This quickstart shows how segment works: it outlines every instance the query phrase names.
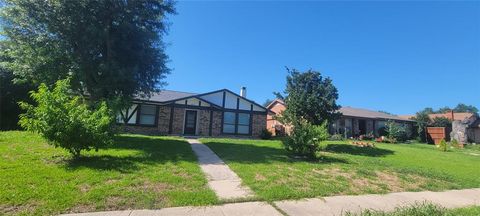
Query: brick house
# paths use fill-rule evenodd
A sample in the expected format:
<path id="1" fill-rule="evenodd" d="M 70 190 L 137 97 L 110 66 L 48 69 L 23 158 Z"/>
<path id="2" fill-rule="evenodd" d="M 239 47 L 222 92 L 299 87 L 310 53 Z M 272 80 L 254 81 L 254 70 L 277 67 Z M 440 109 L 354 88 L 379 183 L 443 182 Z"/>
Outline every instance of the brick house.
<path id="1" fill-rule="evenodd" d="M 340 134 L 349 137 L 356 137 L 363 135 L 371 134 L 377 138 L 380 134 L 380 130 L 384 127 L 387 121 L 391 120 L 405 127 L 408 136 L 412 136 L 413 120 L 405 119 L 398 116 L 388 114 L 381 112 L 358 108 L 353 108 L 348 106 L 346 107 L 341 107 L 339 111 L 342 115 L 339 119 L 329 124 L 329 134 Z M 281 100 L 277 99 L 269 104 L 266 108 L 270 111 L 267 117 L 267 129 L 274 135 L 282 135 L 289 132 L 291 128 L 287 125 L 283 125 L 280 121 L 275 120 L 275 116 L 281 115 L 281 112 L 286 109 L 285 103 Z"/>
<path id="2" fill-rule="evenodd" d="M 288 125 L 284 125 L 275 118 L 277 116 L 281 116 L 281 114 L 285 109 L 286 107 L 284 101 L 279 99 L 276 99 L 266 106 L 266 107 L 269 111 L 268 115 L 267 116 L 267 130 L 271 132 L 273 136 L 281 136 L 285 135 L 289 133 L 291 129 Z"/>
<path id="3" fill-rule="evenodd" d="M 125 132 L 155 135 L 186 135 L 209 136 L 248 136 L 257 137 L 266 126 L 266 121 L 267 109 L 260 105 L 246 98 L 246 89 L 242 88 L 240 95 L 226 89 L 219 90 L 201 94 L 190 93 L 166 90 L 161 91 L 148 98 L 135 98 L 131 107 L 119 113 L 116 120 L 120 127 Z"/>

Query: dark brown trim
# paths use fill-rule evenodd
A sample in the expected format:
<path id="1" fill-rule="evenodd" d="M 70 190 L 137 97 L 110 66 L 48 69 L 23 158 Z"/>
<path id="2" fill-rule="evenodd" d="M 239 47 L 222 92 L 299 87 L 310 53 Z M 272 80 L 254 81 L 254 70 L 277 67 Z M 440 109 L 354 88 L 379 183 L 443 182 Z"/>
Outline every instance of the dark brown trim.
<path id="1" fill-rule="evenodd" d="M 252 113 L 250 115 L 250 119 L 249 132 L 250 137 L 253 133 L 253 125 L 252 127 L 253 123 L 253 104 L 251 104 L 250 110 Z"/>
<path id="2" fill-rule="evenodd" d="M 223 95 L 222 104 L 222 108 L 225 108 L 225 105 L 226 93 L 227 92 L 223 91 Z"/>
<path id="3" fill-rule="evenodd" d="M 160 106 L 156 105 L 155 120 L 155 125 L 158 126 L 159 114 L 159 107 Z"/>
<path id="4" fill-rule="evenodd" d="M 239 110 L 233 110 L 229 111 L 226 111 L 222 112 L 222 121 L 221 130 L 221 134 L 228 135 L 234 135 L 247 136 L 251 136 L 252 134 L 252 133 L 253 113 L 246 111 L 248 112 L 239 112 Z M 231 112 L 235 114 L 235 125 L 234 123 L 235 128 L 234 133 L 226 133 L 223 131 L 224 121 L 224 113 L 227 112 Z M 248 114 L 250 115 L 249 120 L 249 132 L 246 134 L 238 133 L 239 118 L 239 114 L 241 113 Z"/>
<path id="5" fill-rule="evenodd" d="M 190 105 L 174 104 L 168 106 L 171 106 L 169 107 L 184 108 L 189 109 L 206 110 L 219 110 L 213 107 L 202 107 Z"/>
<path id="6" fill-rule="evenodd" d="M 128 123 L 133 116 L 135 112 L 137 112 L 137 117 L 138 116 L 138 112 L 137 111 L 138 111 L 140 104 L 137 104 L 137 105 L 133 110 L 129 117 L 127 118 L 126 122 Z M 127 111 L 126 114 L 128 114 L 129 107 L 128 109 L 127 107 Z M 136 124 L 138 121 L 135 122 L 135 123 Z"/>
<path id="7" fill-rule="evenodd" d="M 265 114 L 266 116 L 267 112 L 261 111 L 256 111 L 244 110 L 228 109 L 224 109 L 224 112 L 229 112 L 244 113 L 248 113 L 261 114 Z"/>
<path id="8" fill-rule="evenodd" d="M 240 98 L 237 97 L 236 105 L 236 109 L 239 110 L 239 108 Z"/>

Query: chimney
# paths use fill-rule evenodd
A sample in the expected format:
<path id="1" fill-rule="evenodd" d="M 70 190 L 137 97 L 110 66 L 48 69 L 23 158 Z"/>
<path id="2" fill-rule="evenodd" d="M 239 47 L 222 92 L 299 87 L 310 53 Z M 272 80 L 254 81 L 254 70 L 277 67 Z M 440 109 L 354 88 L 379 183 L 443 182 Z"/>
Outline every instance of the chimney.
<path id="1" fill-rule="evenodd" d="M 240 94 L 241 97 L 246 98 L 246 92 L 247 94 L 246 90 L 247 91 L 246 88 L 247 87 L 241 87 Z"/>
<path id="2" fill-rule="evenodd" d="M 454 118 L 454 111 L 452 110 L 450 110 L 451 117 L 450 115 L 451 119 L 451 121 L 452 121 L 456 120 Z"/>

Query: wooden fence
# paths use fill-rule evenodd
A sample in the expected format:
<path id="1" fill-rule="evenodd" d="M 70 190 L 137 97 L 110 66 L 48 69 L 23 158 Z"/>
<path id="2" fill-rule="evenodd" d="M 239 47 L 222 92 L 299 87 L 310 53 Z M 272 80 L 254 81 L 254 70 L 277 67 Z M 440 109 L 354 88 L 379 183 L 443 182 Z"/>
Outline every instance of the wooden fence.
<path id="1" fill-rule="evenodd" d="M 427 136 L 429 143 L 439 144 L 443 138 L 446 141 L 450 140 L 449 139 L 449 134 L 451 130 L 450 128 L 442 127 L 427 127 Z"/>

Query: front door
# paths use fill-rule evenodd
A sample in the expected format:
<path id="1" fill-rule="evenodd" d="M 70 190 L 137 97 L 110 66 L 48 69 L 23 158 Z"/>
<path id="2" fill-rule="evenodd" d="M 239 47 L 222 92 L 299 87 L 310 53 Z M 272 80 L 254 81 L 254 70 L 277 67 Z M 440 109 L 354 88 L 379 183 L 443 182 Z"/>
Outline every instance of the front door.
<path id="1" fill-rule="evenodd" d="M 196 131 L 196 129 L 197 111 L 191 110 L 186 110 L 185 122 L 184 129 L 184 134 L 189 135 L 195 135 Z"/>

